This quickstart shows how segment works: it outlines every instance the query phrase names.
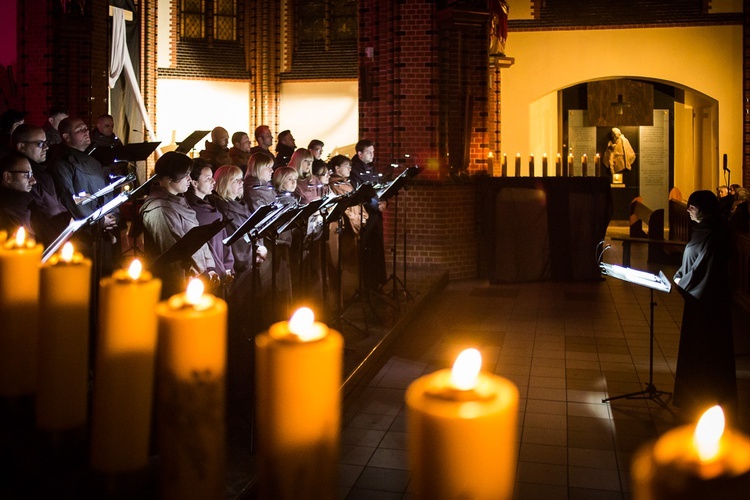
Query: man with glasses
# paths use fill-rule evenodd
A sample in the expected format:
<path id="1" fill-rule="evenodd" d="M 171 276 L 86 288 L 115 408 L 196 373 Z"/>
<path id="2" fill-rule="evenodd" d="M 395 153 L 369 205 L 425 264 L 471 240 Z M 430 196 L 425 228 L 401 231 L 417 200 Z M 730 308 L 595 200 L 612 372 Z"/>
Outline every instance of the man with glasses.
<path id="1" fill-rule="evenodd" d="M 314 160 L 322 160 L 322 153 L 324 145 L 323 141 L 316 139 L 310 141 L 307 149 L 312 153 Z"/>
<path id="2" fill-rule="evenodd" d="M 58 198 L 53 178 L 47 172 L 46 160 L 49 148 L 43 128 L 28 124 L 23 124 L 13 132 L 11 142 L 13 149 L 27 158 L 31 166 L 36 181 L 31 190 L 34 206 L 32 217 L 36 230 L 38 239 L 47 246 L 67 227 L 71 218 L 71 214 Z"/>
<path id="3" fill-rule="evenodd" d="M 0 158 L 0 229 L 7 231 L 8 235 L 15 233 L 19 227 L 23 226 L 28 233 L 34 235 L 31 223 L 31 211 L 30 206 L 34 202 L 30 192 L 36 182 L 28 159 L 19 153 L 12 152 Z"/>

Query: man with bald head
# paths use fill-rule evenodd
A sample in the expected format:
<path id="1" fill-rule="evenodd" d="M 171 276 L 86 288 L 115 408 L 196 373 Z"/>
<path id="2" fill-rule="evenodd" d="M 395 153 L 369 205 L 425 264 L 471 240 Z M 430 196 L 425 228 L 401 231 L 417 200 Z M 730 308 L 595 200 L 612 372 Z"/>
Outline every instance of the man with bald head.
<path id="1" fill-rule="evenodd" d="M 114 128 L 114 120 L 111 114 L 102 114 L 97 119 L 96 126 L 91 132 L 90 136 L 91 140 L 91 146 L 98 148 L 111 148 L 124 146 L 122 142 L 115 133 Z"/>
<path id="2" fill-rule="evenodd" d="M 199 157 L 209 162 L 214 172 L 220 167 L 224 165 L 232 165 L 232 160 L 229 154 L 229 150 L 228 146 L 229 140 L 229 135 L 226 129 L 222 127 L 215 127 L 211 132 L 211 140 L 205 142 L 205 149 L 199 152 Z"/>

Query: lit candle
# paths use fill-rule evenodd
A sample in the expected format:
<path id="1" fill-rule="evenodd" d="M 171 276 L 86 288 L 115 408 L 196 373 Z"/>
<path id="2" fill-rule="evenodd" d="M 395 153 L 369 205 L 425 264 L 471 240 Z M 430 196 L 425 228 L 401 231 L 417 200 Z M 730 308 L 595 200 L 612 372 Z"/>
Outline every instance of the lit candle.
<path id="1" fill-rule="evenodd" d="M 2 320 L 0 331 L 0 396 L 12 397 L 33 394 L 36 388 L 39 311 L 39 286 L 40 266 L 43 247 L 27 236 L 22 226 L 15 235 L 0 245 L 0 316 Z"/>
<path id="2" fill-rule="evenodd" d="M 521 154 L 517 153 L 515 161 L 515 169 L 514 176 L 520 176 L 521 174 Z"/>
<path id="3" fill-rule="evenodd" d="M 412 476 L 410 487 L 416 499 L 447 499 L 464 498 L 487 499 L 510 499 L 513 493 L 516 462 L 516 425 L 519 393 L 515 385 L 506 379 L 481 371 L 481 355 L 474 349 L 468 349 L 460 354 L 452 370 L 445 369 L 419 378 L 408 387 L 406 394 L 409 466 Z"/>
<path id="4" fill-rule="evenodd" d="M 555 170 L 556 176 L 561 177 L 562 175 L 562 168 L 561 155 L 559 152 L 556 157 L 556 168 Z"/>
<path id="5" fill-rule="evenodd" d="M 502 166 L 502 176 L 505 177 L 508 175 L 507 168 L 507 154 L 505 153 L 503 153 Z"/>
<path id="6" fill-rule="evenodd" d="M 159 320 L 158 360 L 157 364 L 158 416 L 157 437 L 162 466 L 161 479 L 161 494 L 163 498 L 223 499 L 224 495 L 225 471 L 225 413 L 227 306 L 225 300 L 204 293 L 201 279 L 192 279 L 186 292 L 172 296 L 168 301 L 161 302 L 156 309 Z"/>
<path id="7" fill-rule="evenodd" d="M 566 176 L 573 176 L 573 155 L 571 152 L 568 156 L 567 166 L 567 170 L 565 173 Z"/>
<path id="8" fill-rule="evenodd" d="M 600 154 L 597 153 L 595 156 L 595 176 L 600 178 L 601 174 L 601 169 L 600 164 L 601 166 L 601 161 Z"/>
<path id="9" fill-rule="evenodd" d="M 532 177 L 536 176 L 535 169 L 534 155 L 530 153 L 529 160 L 529 176 Z"/>
<path id="10" fill-rule="evenodd" d="M 150 273 L 143 271 L 139 260 L 134 260 L 129 269 L 115 271 L 111 277 L 103 279 L 100 285 L 98 333 L 95 344 L 94 388 L 93 395 L 91 443 L 91 465 L 94 470 L 106 473 L 134 471 L 146 467 L 148 463 L 151 422 L 155 354 L 157 334 L 157 319 L 155 309 L 161 292 L 161 280 L 153 279 Z"/>
<path id="11" fill-rule="evenodd" d="M 581 159 L 582 171 L 582 175 L 583 177 L 587 177 L 588 173 L 587 169 L 588 169 L 587 154 L 583 154 Z"/>
<path id="12" fill-rule="evenodd" d="M 256 337 L 257 387 L 257 413 L 261 492 L 263 498 L 286 499 L 309 498 L 333 499 L 339 497 L 336 478 L 340 420 L 340 399 L 339 388 L 341 384 L 343 341 L 341 334 L 314 320 L 312 311 L 301 307 L 288 322 L 277 322 L 268 331 Z"/>
<path id="13" fill-rule="evenodd" d="M 37 394 L 36 399 L 36 420 L 38 429 L 57 431 L 73 429 L 86 423 L 88 407 L 89 341 L 89 321 L 92 261 L 83 258 L 82 254 L 75 252 L 72 244 L 67 242 L 60 253 L 51 257 L 41 268 L 40 283 L 40 319 Z"/>
<path id="14" fill-rule="evenodd" d="M 489 151 L 487 157 L 488 169 L 488 173 L 490 176 L 494 176 L 493 153 L 492 151 Z"/>
<path id="15" fill-rule="evenodd" d="M 547 155 L 548 154 L 544 153 L 542 163 L 542 176 L 547 178 L 548 174 L 548 162 Z"/>
<path id="16" fill-rule="evenodd" d="M 633 462 L 632 473 L 634 484 L 633 496 L 634 500 L 667 499 L 694 499 L 719 498 L 723 500 L 746 499 L 750 490 L 750 439 L 736 431 L 725 429 L 724 414 L 719 406 L 714 406 L 705 412 L 696 426 L 686 425 L 668 431 L 654 443 L 643 448 L 636 455 Z"/>

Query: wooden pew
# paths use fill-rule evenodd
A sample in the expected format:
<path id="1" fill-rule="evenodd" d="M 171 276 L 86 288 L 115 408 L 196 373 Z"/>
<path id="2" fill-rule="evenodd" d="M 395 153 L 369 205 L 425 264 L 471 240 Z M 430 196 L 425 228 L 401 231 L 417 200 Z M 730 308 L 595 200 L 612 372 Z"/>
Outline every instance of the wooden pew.
<path id="1" fill-rule="evenodd" d="M 611 237 L 615 241 L 623 241 L 623 266 L 630 267 L 631 245 L 635 243 L 643 243 L 648 244 L 648 262 L 673 263 L 678 263 L 688 239 L 673 239 L 670 225 L 670 239 L 664 239 L 664 209 L 652 210 L 642 203 L 642 197 L 636 197 L 630 204 L 630 231 L 628 237 Z M 643 222 L 647 222 L 648 234 L 643 228 Z"/>

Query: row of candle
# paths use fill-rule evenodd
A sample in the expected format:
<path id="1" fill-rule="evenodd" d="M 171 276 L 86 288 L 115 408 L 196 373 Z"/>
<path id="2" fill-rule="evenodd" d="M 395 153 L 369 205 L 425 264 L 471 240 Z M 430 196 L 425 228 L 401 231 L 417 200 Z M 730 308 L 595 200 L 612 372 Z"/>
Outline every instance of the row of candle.
<path id="1" fill-rule="evenodd" d="M 224 493 L 225 423 L 226 302 L 202 292 L 202 281 L 194 280 L 187 291 L 158 304 L 162 282 L 141 269 L 137 259 L 128 270 L 120 270 L 100 282 L 99 325 L 95 340 L 94 386 L 91 409 L 90 465 L 93 470 L 106 475 L 136 471 L 148 466 L 153 402 L 157 402 L 158 449 L 161 457 L 163 497 L 222 498 Z M 0 246 L 0 310 L 6 327 L 0 335 L 0 397 L 34 396 L 37 429 L 53 432 L 76 429 L 87 424 L 89 357 L 89 324 L 91 261 L 74 252 L 69 242 L 62 251 L 41 265 L 42 247 L 25 238 L 21 228 L 16 237 Z M 157 398 L 153 397 L 154 387 L 158 387 Z"/>
<path id="2" fill-rule="evenodd" d="M 101 282 L 100 332 L 97 341 L 92 427 L 92 468 L 113 473 L 145 467 L 147 461 L 154 370 L 157 375 L 158 436 L 162 468 L 162 494 L 166 497 L 220 498 L 223 494 L 224 468 L 224 385 L 226 350 L 226 302 L 203 292 L 200 280 L 193 280 L 186 291 L 158 304 L 160 281 L 134 267 L 118 272 Z M 311 310 L 301 309 L 287 322 L 280 322 L 256 338 L 257 360 L 258 429 L 262 495 L 269 498 L 335 498 L 340 419 L 340 387 L 343 340 L 339 333 L 314 320 Z M 481 355 L 473 349 L 462 352 L 451 370 L 441 370 L 417 379 L 406 391 L 409 463 L 414 498 L 512 498 L 516 463 L 516 425 L 519 391 L 510 381 L 481 371 Z M 40 248 L 17 239 L 0 246 L 0 309 L 7 320 L 36 300 L 33 288 L 40 290 L 39 305 L 50 317 L 42 320 L 39 338 L 38 422 L 42 428 L 66 427 L 85 419 L 85 413 L 63 410 L 57 403 L 75 401 L 74 408 L 85 407 L 85 391 L 76 386 L 83 378 L 80 366 L 87 366 L 82 330 L 87 332 L 86 293 L 70 293 L 75 289 L 87 289 L 91 263 L 67 249 L 39 270 Z M 653 445 L 641 450 L 633 463 L 634 498 L 696 498 L 720 490 L 725 498 L 743 498 L 750 484 L 750 440 L 735 431 L 723 432 L 723 422 L 706 425 L 703 418 L 697 427 L 685 426 L 668 432 Z M 2 334 L 4 363 L 10 352 L 34 352 L 34 347 L 22 347 L 22 339 L 32 346 L 33 322 Z M 5 366 L 2 381 L 3 395 L 16 395 L 35 390 Z M 51 382 L 62 392 L 46 403 L 39 402 Z M 23 357 L 27 378 L 36 363 L 33 354 Z M 717 409 L 710 409 L 704 419 L 716 419 Z M 58 351 L 68 359 L 49 362 Z"/>
<path id="3" fill-rule="evenodd" d="M 564 166 L 561 155 L 558 152 L 555 162 L 555 176 L 559 177 L 566 176 L 573 176 L 575 167 L 573 153 L 568 155 Z M 580 160 L 581 172 L 581 176 L 586 177 L 592 174 L 591 176 L 600 176 L 601 159 L 598 153 L 595 156 L 593 172 L 589 172 L 588 157 L 586 154 L 582 155 Z M 537 176 L 535 156 L 531 154 L 528 160 L 528 174 L 531 178 Z M 517 153 L 515 157 L 515 168 L 514 172 L 515 176 L 521 176 L 522 161 L 521 154 Z M 545 153 L 542 158 L 541 172 L 543 177 L 549 176 L 549 170 L 547 154 Z M 509 175 L 507 157 L 505 153 L 502 154 L 502 165 L 500 175 L 505 177 Z M 494 152 L 489 152 L 487 157 L 489 172 L 492 173 L 494 168 Z"/>

